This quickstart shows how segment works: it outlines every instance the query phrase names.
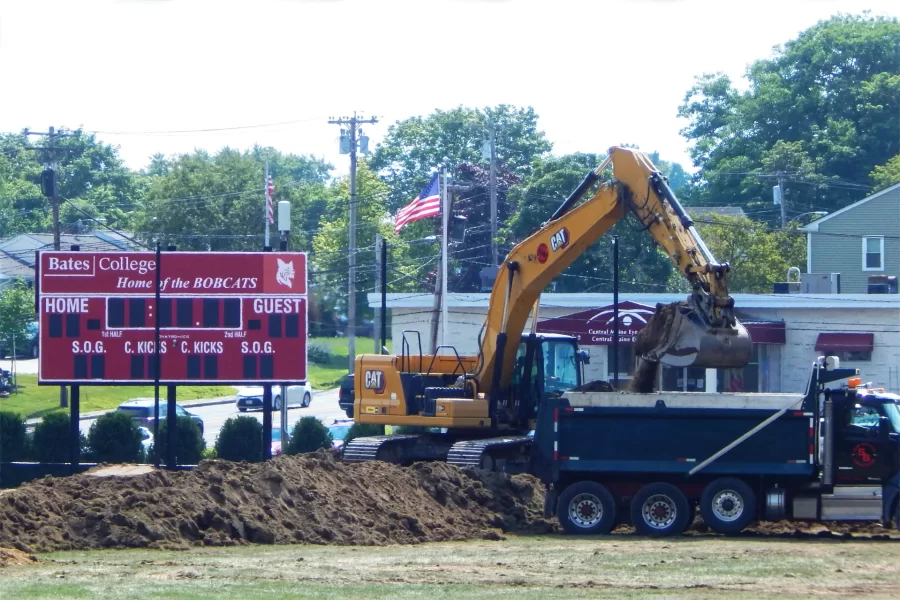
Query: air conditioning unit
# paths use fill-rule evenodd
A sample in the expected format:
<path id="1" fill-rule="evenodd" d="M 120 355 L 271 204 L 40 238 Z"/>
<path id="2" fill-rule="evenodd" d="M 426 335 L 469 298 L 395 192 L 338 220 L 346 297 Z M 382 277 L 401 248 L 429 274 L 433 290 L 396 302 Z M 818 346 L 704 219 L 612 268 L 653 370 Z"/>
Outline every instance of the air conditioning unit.
<path id="1" fill-rule="evenodd" d="M 801 282 L 775 282 L 773 285 L 773 293 L 778 294 L 785 294 L 800 293 Z"/>
<path id="2" fill-rule="evenodd" d="M 896 276 L 880 275 L 872 275 L 868 277 L 868 294 L 898 294 L 898 282 Z"/>
<path id="3" fill-rule="evenodd" d="M 840 273 L 806 273 L 801 274 L 800 287 L 801 293 L 808 294 L 840 294 Z"/>

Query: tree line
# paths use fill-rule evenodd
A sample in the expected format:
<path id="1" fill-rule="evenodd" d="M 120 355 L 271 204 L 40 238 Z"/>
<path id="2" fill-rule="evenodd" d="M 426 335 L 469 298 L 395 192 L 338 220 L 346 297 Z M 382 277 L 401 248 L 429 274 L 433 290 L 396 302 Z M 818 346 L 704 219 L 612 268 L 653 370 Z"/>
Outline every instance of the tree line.
<path id="1" fill-rule="evenodd" d="M 771 191 L 777 176 L 783 179 L 789 218 L 809 212 L 832 212 L 900 180 L 900 22 L 864 14 L 835 16 L 813 26 L 748 67 L 741 87 L 721 73 L 699 75 L 679 108 L 696 173 L 691 175 L 680 165 L 650 154 L 686 207 L 731 206 L 743 208 L 747 217 L 706 216 L 698 226 L 719 260 L 731 262 L 733 292 L 767 292 L 790 266 L 805 267 L 803 237 L 782 228 Z M 292 202 L 291 248 L 311 252 L 311 328 L 334 325 L 346 309 L 349 183 L 331 176 L 333 166 L 316 157 L 282 153 L 272 147 L 152 157 L 149 166 L 137 172 L 125 167 L 116 149 L 86 132 L 58 141 L 62 228 L 71 232 L 108 228 L 133 233 L 139 242 L 152 247 L 157 240 L 187 250 L 248 250 L 261 248 L 263 233 L 263 175 L 266 162 L 276 185 L 276 199 Z M 374 244 L 376 232 L 389 242 L 389 291 L 432 291 L 437 270 L 439 219 L 423 219 L 395 234 L 390 216 L 413 199 L 446 156 L 456 188 L 453 213 L 468 217 L 465 242 L 453 245 L 449 284 L 451 291 L 478 291 L 480 268 L 491 265 L 488 162 L 481 150 L 491 123 L 496 127 L 500 257 L 543 223 L 604 155 L 579 153 L 555 157 L 532 107 L 500 105 L 486 108 L 461 107 L 409 118 L 392 125 L 373 153 L 360 161 L 357 180 L 358 306 L 365 309 L 365 293 L 375 289 Z M 555 283 L 556 292 L 610 292 L 612 284 L 611 234 L 618 234 L 622 259 L 619 276 L 622 290 L 648 292 L 678 289 L 683 282 L 633 219 L 627 217 L 583 254 Z M 24 134 L 0 134 L 0 237 L 51 230 L 50 205 L 40 192 L 41 150 L 30 150 Z"/>

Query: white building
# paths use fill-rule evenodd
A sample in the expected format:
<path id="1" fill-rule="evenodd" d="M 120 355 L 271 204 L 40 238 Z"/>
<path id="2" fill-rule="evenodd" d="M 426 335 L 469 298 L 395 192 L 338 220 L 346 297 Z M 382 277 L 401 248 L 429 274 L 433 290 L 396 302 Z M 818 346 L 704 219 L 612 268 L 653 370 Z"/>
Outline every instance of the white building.
<path id="1" fill-rule="evenodd" d="M 737 316 L 747 327 L 754 342 L 752 363 L 740 370 L 662 369 L 661 377 L 662 388 L 692 391 L 715 390 L 804 393 L 812 364 L 818 355 L 840 355 L 842 366 L 859 368 L 864 381 L 900 393 L 900 295 L 864 294 L 778 294 L 762 295 L 734 294 Z M 612 380 L 611 332 L 613 327 L 612 294 L 542 294 L 537 330 L 579 335 L 579 345 L 589 350 L 592 359 L 585 372 L 586 380 Z M 448 321 L 445 344 L 453 345 L 461 355 L 477 354 L 478 336 L 486 315 L 489 293 L 448 294 Z M 387 296 L 393 351 L 400 355 L 404 331 L 419 332 L 424 353 L 430 353 L 433 295 L 393 293 Z M 628 379 L 634 365 L 633 336 L 658 303 L 668 303 L 686 299 L 686 294 L 659 294 L 619 293 L 620 346 L 619 379 Z M 369 306 L 377 310 L 381 301 L 380 294 L 368 294 Z M 412 353 L 418 353 L 418 342 L 415 334 L 406 334 Z"/>

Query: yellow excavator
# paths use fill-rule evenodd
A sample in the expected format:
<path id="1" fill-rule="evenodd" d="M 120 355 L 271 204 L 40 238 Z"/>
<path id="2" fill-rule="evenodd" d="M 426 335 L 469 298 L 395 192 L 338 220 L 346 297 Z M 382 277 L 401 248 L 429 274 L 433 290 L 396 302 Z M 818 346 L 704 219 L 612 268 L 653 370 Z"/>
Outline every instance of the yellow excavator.
<path id="1" fill-rule="evenodd" d="M 670 189 L 664 176 L 643 152 L 614 146 L 602 164 L 592 171 L 540 229 L 516 246 L 506 258 L 493 285 L 487 316 L 479 336 L 478 356 L 461 356 L 450 346 L 438 348 L 433 355 L 423 355 L 417 332 L 404 332 L 399 355 L 360 355 L 355 358 L 353 415 L 355 422 L 407 427 L 416 432 L 357 438 L 343 448 L 345 462 L 376 460 L 405 464 L 419 460 L 434 460 L 513 473 L 526 470 L 539 402 L 582 384 L 582 364 L 588 361 L 587 351 L 579 351 L 574 336 L 536 333 L 537 311 L 541 291 L 585 250 L 630 211 L 691 283 L 691 295 L 666 316 L 665 325 L 652 343 L 641 348 L 643 360 L 670 365 L 712 368 L 739 368 L 749 363 L 752 346 L 749 334 L 734 315 L 734 303 L 727 289 L 728 264 L 719 264 L 696 231 L 692 221 Z M 601 174 L 611 163 L 614 179 L 601 183 Z M 522 335 L 529 315 L 533 313 L 531 333 Z"/>

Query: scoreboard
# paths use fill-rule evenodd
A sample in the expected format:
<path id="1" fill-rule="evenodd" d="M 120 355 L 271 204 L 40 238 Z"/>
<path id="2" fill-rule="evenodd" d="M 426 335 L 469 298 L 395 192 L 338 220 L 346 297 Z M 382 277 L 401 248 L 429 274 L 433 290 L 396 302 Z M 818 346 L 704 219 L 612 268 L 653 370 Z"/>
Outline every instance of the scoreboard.
<path id="1" fill-rule="evenodd" d="M 37 301 L 40 327 L 39 383 L 59 385 L 145 384 L 154 382 L 157 354 L 160 366 L 160 383 L 170 385 L 209 382 L 225 384 L 291 383 L 306 380 L 307 304 L 306 255 L 302 253 L 272 252 L 163 252 L 158 256 L 151 252 L 71 252 L 47 251 L 38 253 Z M 159 329 L 158 353 L 155 343 L 157 325 Z M 156 299 L 158 280 L 160 300 Z"/>

